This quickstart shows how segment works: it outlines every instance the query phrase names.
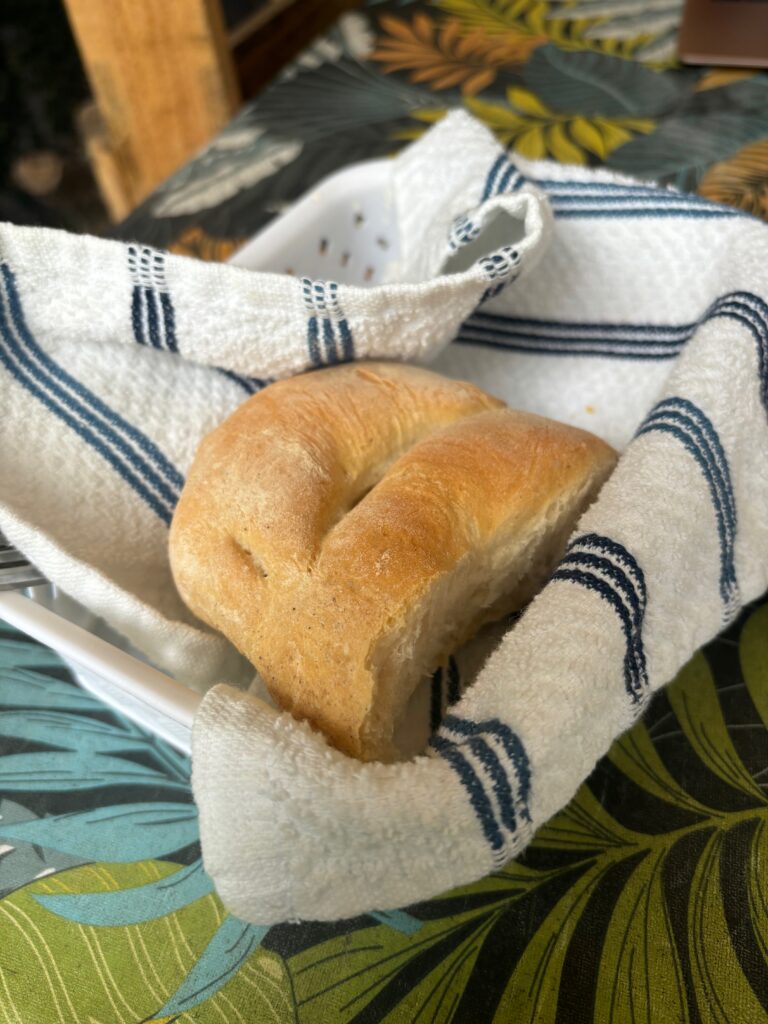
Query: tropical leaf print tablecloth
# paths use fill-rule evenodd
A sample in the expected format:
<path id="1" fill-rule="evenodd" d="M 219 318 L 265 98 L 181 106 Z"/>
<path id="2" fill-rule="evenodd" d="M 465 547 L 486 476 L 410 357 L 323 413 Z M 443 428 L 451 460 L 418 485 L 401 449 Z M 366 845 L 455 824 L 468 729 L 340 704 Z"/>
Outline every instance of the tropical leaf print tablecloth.
<path id="1" fill-rule="evenodd" d="M 636 176 L 666 182 L 768 217 L 768 74 L 741 69 L 684 68 L 674 63 L 675 38 L 682 0 L 440 0 L 430 4 L 396 0 L 371 0 L 341 18 L 329 35 L 316 43 L 261 96 L 246 107 L 210 146 L 151 196 L 120 227 L 117 234 L 209 259 L 222 259 L 322 177 L 351 162 L 392 154 L 452 107 L 463 105 L 487 123 L 507 146 L 528 157 L 609 167 Z"/>
<path id="2" fill-rule="evenodd" d="M 141 1021 L 236 1022 L 484 1022 L 760 1022 L 768 1019 L 768 601 L 746 610 L 737 623 L 693 659 L 670 688 L 656 697 L 644 721 L 618 741 L 569 806 L 542 829 L 524 857 L 483 881 L 395 913 L 368 915 L 336 924 L 285 924 L 268 929 L 252 927 L 226 915 L 201 865 L 187 760 L 77 688 L 55 654 L 4 626 L 0 631 L 0 1020 L 25 1024 L 137 1024 Z"/>
<path id="3" fill-rule="evenodd" d="M 522 858 L 484 881 L 416 906 L 330 925 L 307 923 L 257 929 L 226 915 L 202 868 L 187 759 L 102 706 L 74 684 L 55 654 L 0 624 L 0 1024 L 167 1022 L 443 1022 L 561 1024 L 601 1022 L 768 1022 L 768 601 L 755 605 L 692 661 L 634 729 L 616 743 L 571 804 L 542 830 Z M 746 71 L 680 68 L 672 59 L 681 0 L 439 0 L 432 4 L 372 0 L 340 20 L 204 151 L 138 208 L 117 234 L 219 261 L 323 176 L 353 161 L 391 154 L 452 107 L 464 104 L 509 146 L 525 156 L 596 165 L 666 182 L 768 216 L 768 75 Z"/>

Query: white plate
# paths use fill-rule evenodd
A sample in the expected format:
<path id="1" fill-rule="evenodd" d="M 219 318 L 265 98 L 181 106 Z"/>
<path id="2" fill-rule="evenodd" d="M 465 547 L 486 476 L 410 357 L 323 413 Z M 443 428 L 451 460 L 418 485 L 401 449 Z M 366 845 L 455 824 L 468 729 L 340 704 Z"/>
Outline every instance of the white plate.
<path id="1" fill-rule="evenodd" d="M 153 667 L 126 649 L 127 643 L 90 613 L 51 586 L 30 589 L 22 593 L 0 592 L 0 617 L 26 634 L 55 650 L 69 666 L 83 687 L 94 693 L 106 704 L 123 713 L 142 726 L 151 730 L 183 752 L 190 753 L 192 719 L 201 698 L 199 694 Z"/>

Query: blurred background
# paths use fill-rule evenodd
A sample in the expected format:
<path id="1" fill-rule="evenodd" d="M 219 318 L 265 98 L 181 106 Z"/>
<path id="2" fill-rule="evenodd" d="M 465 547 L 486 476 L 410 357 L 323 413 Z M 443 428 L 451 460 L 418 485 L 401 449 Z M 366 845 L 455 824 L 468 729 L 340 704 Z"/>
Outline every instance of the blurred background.
<path id="1" fill-rule="evenodd" d="M 463 106 L 487 125 L 507 148 L 526 157 L 597 166 L 674 186 L 768 218 L 768 73 L 768 3 L 666 0 L 162 0 L 0 0 L 0 219 L 129 238 L 207 259 L 223 259 L 319 179 L 352 162 L 394 154 L 452 107 Z"/>
<path id="2" fill-rule="evenodd" d="M 243 101 L 255 96 L 275 74 L 354 2 L 326 0 L 181 0 L 152 4 L 137 0 L 4 0 L 0 6 L 0 220 L 101 233 L 127 213 L 229 121 Z"/>
<path id="3" fill-rule="evenodd" d="M 107 216 L 76 128 L 77 113 L 90 94 L 64 8 L 58 0 L 4 0 L 0 7 L 0 218 L 11 222 L 99 231 L 107 224 Z"/>

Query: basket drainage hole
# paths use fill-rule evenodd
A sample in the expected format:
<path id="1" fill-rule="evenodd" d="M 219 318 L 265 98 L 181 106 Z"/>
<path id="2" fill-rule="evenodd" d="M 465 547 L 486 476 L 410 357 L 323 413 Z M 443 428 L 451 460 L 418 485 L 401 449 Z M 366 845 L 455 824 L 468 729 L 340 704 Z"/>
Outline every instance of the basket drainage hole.
<path id="1" fill-rule="evenodd" d="M 376 239 L 376 243 L 380 248 L 385 250 L 389 248 L 389 241 L 384 237 L 379 237 Z"/>
<path id="2" fill-rule="evenodd" d="M 373 267 L 369 266 L 365 268 L 364 277 L 364 281 L 370 281 L 373 277 L 375 272 Z"/>
<path id="3" fill-rule="evenodd" d="M 359 211 L 354 213 L 354 226 L 359 227 L 365 222 L 365 217 L 363 213 Z"/>
<path id="4" fill-rule="evenodd" d="M 326 253 L 329 247 L 328 239 L 322 237 L 319 242 L 319 252 L 321 255 Z"/>
<path id="5" fill-rule="evenodd" d="M 341 257 L 340 264 L 343 268 L 349 263 L 350 256 L 350 252 L 344 252 Z"/>

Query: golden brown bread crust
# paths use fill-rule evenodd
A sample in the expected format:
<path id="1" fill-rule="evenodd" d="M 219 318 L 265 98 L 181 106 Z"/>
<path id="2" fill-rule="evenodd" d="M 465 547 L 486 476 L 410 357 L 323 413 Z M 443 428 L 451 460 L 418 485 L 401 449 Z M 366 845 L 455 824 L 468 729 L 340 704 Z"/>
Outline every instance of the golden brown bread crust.
<path id="1" fill-rule="evenodd" d="M 472 635 L 483 622 L 526 602 L 552 567 L 577 516 L 613 467 L 615 452 L 589 433 L 532 415 L 514 412 L 475 387 L 408 365 L 369 363 L 326 369 L 279 382 L 251 398 L 201 443 L 174 517 L 170 541 L 171 564 L 180 595 L 199 617 L 225 634 L 255 664 L 277 702 L 319 727 L 338 748 L 363 759 L 391 758 L 393 729 L 416 685 L 444 657 Z"/>

